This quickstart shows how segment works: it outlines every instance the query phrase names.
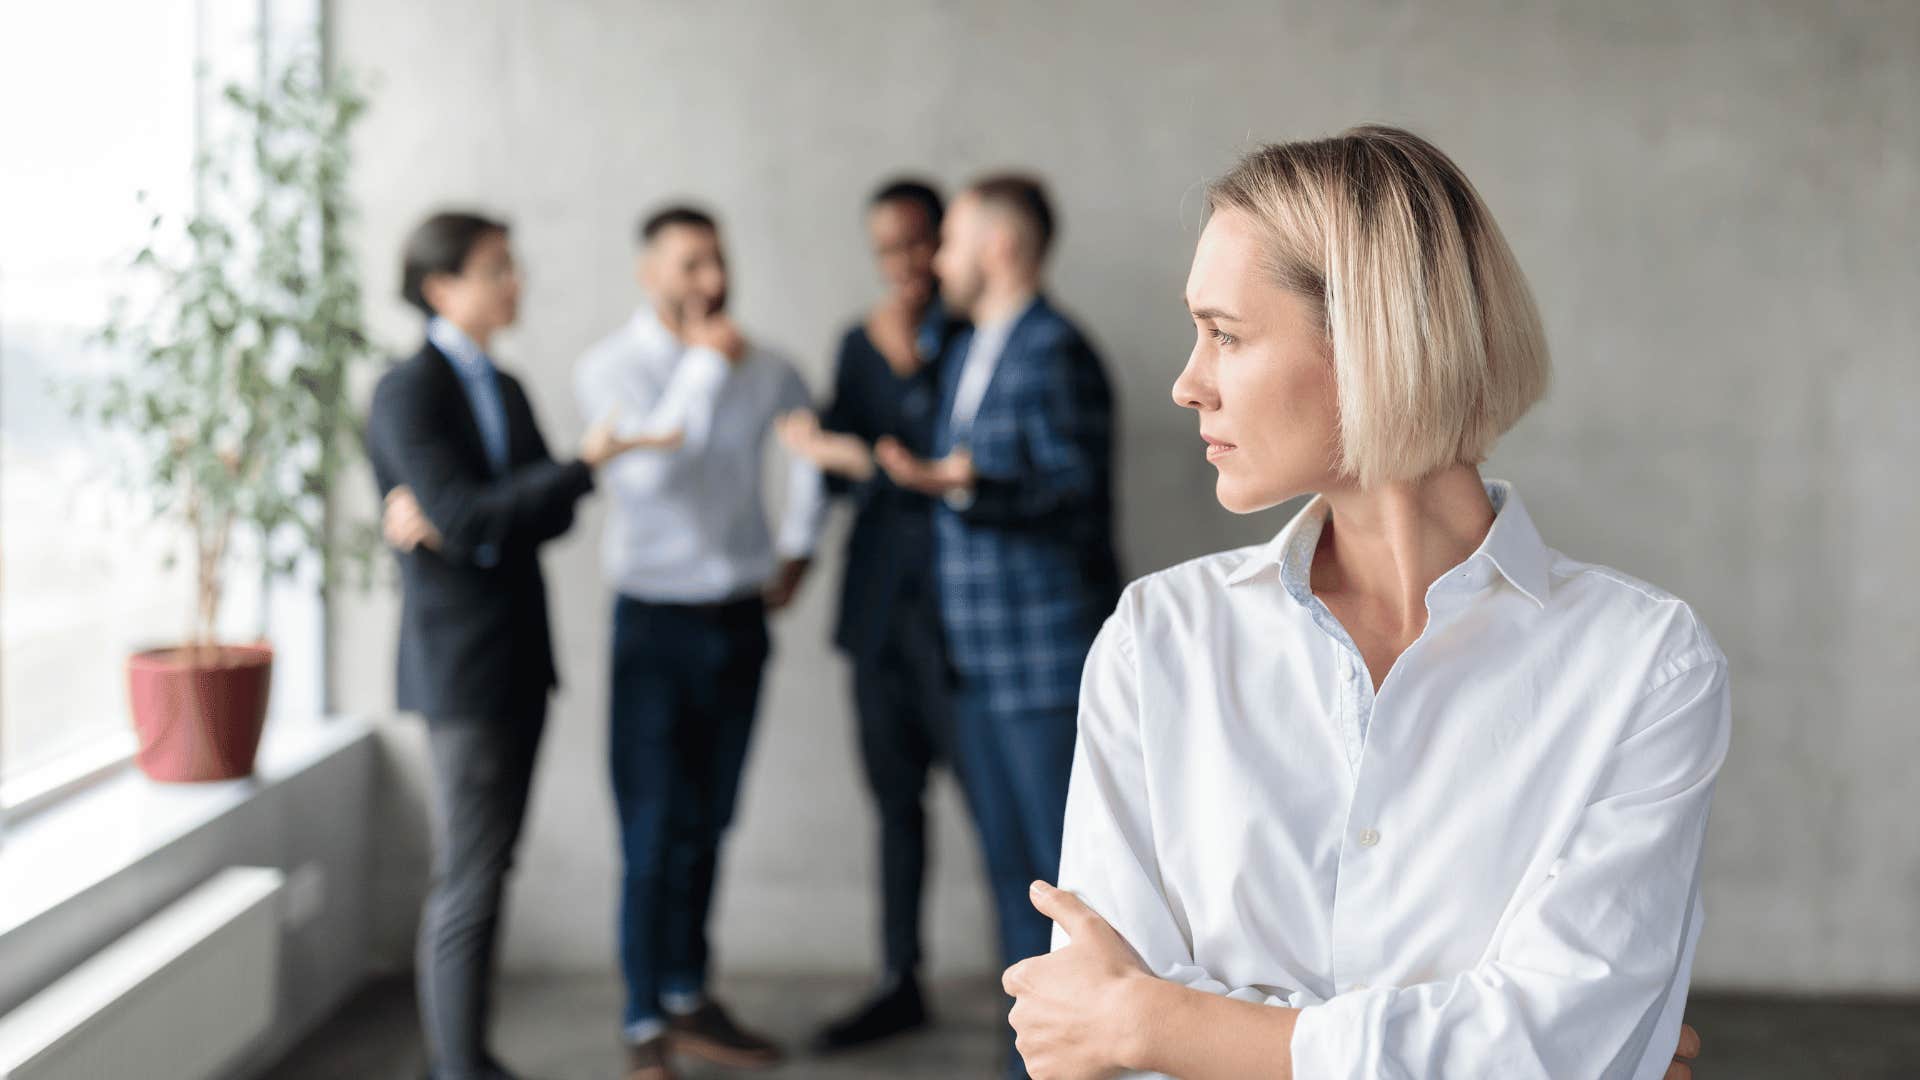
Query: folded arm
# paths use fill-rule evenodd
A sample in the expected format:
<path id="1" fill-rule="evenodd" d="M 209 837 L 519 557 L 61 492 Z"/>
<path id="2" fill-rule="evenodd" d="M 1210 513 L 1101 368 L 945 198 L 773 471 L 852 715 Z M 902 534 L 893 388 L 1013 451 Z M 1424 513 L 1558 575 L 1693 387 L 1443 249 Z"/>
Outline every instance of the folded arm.
<path id="1" fill-rule="evenodd" d="M 369 450 L 410 492 L 439 536 L 442 556 L 484 567 L 495 564 L 504 549 L 536 545 L 561 534 L 572 525 L 575 502 L 594 487 L 592 470 L 582 462 L 555 463 L 540 444 L 538 459 L 498 476 L 484 472 L 455 446 L 445 427 L 443 414 L 429 405 L 415 388 L 387 379 L 376 388 L 366 425 Z"/>
<path id="2" fill-rule="evenodd" d="M 1415 986 L 1370 988 L 1294 1009 L 1287 987 L 1230 988 L 1194 963 L 1181 923 L 1162 888 L 1149 825 L 1125 602 L 1088 656 L 1058 898 L 1036 889 L 1036 901 L 1071 911 L 1084 897 L 1086 914 L 1058 921 L 1053 954 L 1010 968 L 1007 986 L 1020 999 L 1015 1024 L 1035 1056 L 1065 1062 L 1056 1075 L 1078 1075 L 1077 1067 L 1148 1070 L 1199 1080 L 1253 1075 L 1328 1080 L 1382 1077 L 1667 1076 L 1668 1045 L 1692 1052 L 1667 997 L 1698 933 L 1697 881 L 1708 802 L 1728 738 L 1725 660 L 1708 647 L 1676 660 L 1641 700 L 1598 787 L 1548 875 L 1518 904 L 1493 956 L 1466 972 Z M 1137 958 L 1135 979 L 1112 957 L 1129 946 Z M 1098 1012 L 1072 1002 L 1101 1002 Z"/>

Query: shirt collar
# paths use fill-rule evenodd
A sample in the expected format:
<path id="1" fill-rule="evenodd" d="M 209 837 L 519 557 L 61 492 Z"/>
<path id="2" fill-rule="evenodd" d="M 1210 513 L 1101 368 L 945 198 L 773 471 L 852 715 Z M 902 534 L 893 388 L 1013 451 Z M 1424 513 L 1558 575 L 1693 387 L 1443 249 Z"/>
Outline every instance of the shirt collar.
<path id="1" fill-rule="evenodd" d="M 453 323 L 436 315 L 428 320 L 426 334 L 428 341 L 452 363 L 456 371 L 464 377 L 474 377 L 488 372 L 493 366 L 491 360 L 476 342 Z"/>
<path id="2" fill-rule="evenodd" d="M 677 348 L 679 341 L 660 318 L 651 303 L 644 303 L 637 309 L 630 323 L 632 331 L 637 338 L 650 349 Z"/>
<path id="3" fill-rule="evenodd" d="M 1434 584 L 1430 589 L 1450 588 L 1456 582 L 1479 588 L 1489 579 L 1482 567 L 1489 565 L 1531 600 L 1543 608 L 1548 594 L 1548 551 L 1511 483 L 1490 479 L 1484 483 L 1496 517 L 1487 535 L 1469 558 Z M 1227 585 L 1238 585 L 1272 571 L 1294 601 L 1306 606 L 1312 598 L 1310 579 L 1312 559 L 1331 508 L 1323 496 L 1315 496 L 1275 537 L 1237 567 L 1227 579 Z"/>

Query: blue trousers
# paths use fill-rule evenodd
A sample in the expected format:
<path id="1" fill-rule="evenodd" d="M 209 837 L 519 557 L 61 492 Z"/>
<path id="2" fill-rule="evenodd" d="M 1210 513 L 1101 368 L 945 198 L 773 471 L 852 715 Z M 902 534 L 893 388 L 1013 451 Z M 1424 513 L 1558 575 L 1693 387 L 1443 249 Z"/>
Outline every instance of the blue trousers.
<path id="1" fill-rule="evenodd" d="M 966 792 L 982 842 L 989 885 L 996 910 L 1003 966 L 1049 951 L 1052 923 L 1032 907 L 1029 888 L 1034 879 L 1057 880 L 1066 801 L 1076 734 L 1076 708 L 1070 704 L 1054 709 L 1005 713 L 986 708 L 984 692 L 963 678 L 959 689 L 954 738 L 959 777 Z M 1023 1078 L 1027 1074 L 1016 1052 L 1009 1059 L 1008 1077 Z"/>
<path id="2" fill-rule="evenodd" d="M 928 845 L 924 796 L 932 766 L 951 757 L 950 677 L 936 609 L 927 583 L 914 582 L 896 598 L 886 640 L 876 649 L 853 658 L 854 698 L 857 707 L 860 757 L 879 818 L 882 909 L 882 954 L 886 976 L 900 978 L 915 975 L 921 959 L 922 901 Z"/>
<path id="3" fill-rule="evenodd" d="M 722 837 L 732 819 L 769 645 L 763 606 L 757 597 L 715 607 L 655 604 L 621 596 L 615 603 L 612 668 L 610 763 L 624 861 L 618 931 L 621 968 L 627 989 L 625 1026 L 659 1018 L 661 994 L 696 994 L 705 988 L 710 952 L 707 931 Z"/>

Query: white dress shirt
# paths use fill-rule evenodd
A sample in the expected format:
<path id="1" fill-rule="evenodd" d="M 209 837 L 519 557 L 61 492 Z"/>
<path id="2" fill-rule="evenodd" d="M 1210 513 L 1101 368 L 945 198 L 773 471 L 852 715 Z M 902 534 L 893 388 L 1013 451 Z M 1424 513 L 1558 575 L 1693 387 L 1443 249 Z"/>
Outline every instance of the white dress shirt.
<path id="1" fill-rule="evenodd" d="M 1300 1007 L 1291 1060 L 1299 1079 L 1661 1077 L 1676 1045 L 1702 913 L 1697 887 L 1708 804 L 1730 731 L 1725 658 L 1687 605 L 1657 588 L 1546 548 L 1510 486 L 1489 482 L 1497 517 L 1480 548 L 1427 589 L 1428 624 L 1376 690 L 1351 640 L 1309 587 L 1311 561 L 1328 509 L 1316 498 L 1270 544 L 1203 557 L 1133 582 L 1096 641 L 1085 667 L 1060 879 L 1123 934 L 1157 977 L 1243 1000 Z"/>
<path id="2" fill-rule="evenodd" d="M 788 460 L 786 500 L 776 545 L 767 525 L 762 485 L 767 437 L 777 415 L 812 405 L 805 385 L 787 360 L 753 345 L 742 360 L 733 364 L 715 350 L 682 345 L 649 307 L 586 352 L 576 368 L 576 392 L 583 417 L 591 424 L 616 409 L 623 434 L 683 432 L 685 442 L 675 450 L 640 449 L 620 456 L 604 467 L 601 485 L 610 493 L 610 511 L 603 541 L 603 564 L 607 579 L 617 592 L 642 600 L 671 603 L 715 603 L 758 590 L 773 574 L 776 550 L 785 559 L 811 556 L 824 519 L 825 503 L 818 469 L 800 458 Z"/>

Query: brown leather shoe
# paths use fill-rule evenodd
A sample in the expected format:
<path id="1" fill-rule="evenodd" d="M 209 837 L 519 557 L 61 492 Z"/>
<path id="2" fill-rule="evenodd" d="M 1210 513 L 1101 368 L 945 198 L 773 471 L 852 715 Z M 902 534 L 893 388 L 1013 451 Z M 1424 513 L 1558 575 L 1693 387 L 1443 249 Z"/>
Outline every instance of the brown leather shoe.
<path id="1" fill-rule="evenodd" d="M 639 1044 L 628 1044 L 628 1070 L 624 1080 L 678 1080 L 678 1074 L 672 1069 L 669 1054 L 668 1036 L 662 1034 Z"/>
<path id="2" fill-rule="evenodd" d="M 765 1068 L 779 1063 L 783 1056 L 781 1049 L 768 1038 L 739 1027 L 717 1001 L 709 999 L 693 1013 L 668 1016 L 668 1038 L 673 1051 L 698 1057 L 723 1066 L 735 1068 Z"/>

